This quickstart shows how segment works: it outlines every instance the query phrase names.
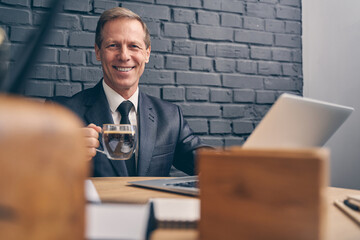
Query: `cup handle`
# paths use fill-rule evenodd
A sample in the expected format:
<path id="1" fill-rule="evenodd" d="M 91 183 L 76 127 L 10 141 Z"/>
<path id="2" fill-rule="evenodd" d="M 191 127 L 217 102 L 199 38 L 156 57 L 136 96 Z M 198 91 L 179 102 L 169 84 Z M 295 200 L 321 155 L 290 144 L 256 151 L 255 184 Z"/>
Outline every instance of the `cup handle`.
<path id="1" fill-rule="evenodd" d="M 104 151 L 96 148 L 95 150 L 100 153 L 105 154 L 103 155 L 107 155 L 108 154 Z M 99 141 L 101 141 L 102 137 L 101 135 L 103 134 L 103 127 L 100 133 L 99 131 Z"/>
<path id="2" fill-rule="evenodd" d="M 98 149 L 95 149 L 96 151 L 101 153 L 107 155 L 106 152 Z"/>

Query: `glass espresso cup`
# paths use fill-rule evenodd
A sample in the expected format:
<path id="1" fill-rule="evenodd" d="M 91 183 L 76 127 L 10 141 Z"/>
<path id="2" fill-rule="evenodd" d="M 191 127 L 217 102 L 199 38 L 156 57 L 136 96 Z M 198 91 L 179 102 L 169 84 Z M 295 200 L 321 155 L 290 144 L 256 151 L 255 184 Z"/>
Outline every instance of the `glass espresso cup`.
<path id="1" fill-rule="evenodd" d="M 102 136 L 102 140 L 104 151 L 98 150 L 97 151 L 107 155 L 108 158 L 112 160 L 127 160 L 131 158 L 136 149 L 137 139 L 137 130 L 135 125 L 127 124 L 104 124 L 101 132 Z"/>

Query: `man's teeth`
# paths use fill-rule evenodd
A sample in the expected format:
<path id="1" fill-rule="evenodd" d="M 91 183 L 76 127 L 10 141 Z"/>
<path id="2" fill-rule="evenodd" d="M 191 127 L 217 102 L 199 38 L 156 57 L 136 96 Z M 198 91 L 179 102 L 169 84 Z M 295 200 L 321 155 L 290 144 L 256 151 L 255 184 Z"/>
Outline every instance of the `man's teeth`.
<path id="1" fill-rule="evenodd" d="M 124 68 L 118 67 L 116 68 L 118 71 L 127 72 L 129 71 L 132 70 L 132 67 L 128 68 Z"/>

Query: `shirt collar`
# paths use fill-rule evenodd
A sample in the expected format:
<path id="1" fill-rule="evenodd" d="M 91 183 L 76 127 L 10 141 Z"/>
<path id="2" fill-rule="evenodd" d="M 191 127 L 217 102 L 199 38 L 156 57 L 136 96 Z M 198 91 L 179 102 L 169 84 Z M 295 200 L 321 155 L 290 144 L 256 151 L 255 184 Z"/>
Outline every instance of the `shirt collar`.
<path id="1" fill-rule="evenodd" d="M 106 84 L 104 80 L 103 81 L 103 87 L 107 100 L 109 104 L 110 109 L 112 113 L 116 112 L 118 107 L 122 102 L 126 100 L 119 94 Z M 128 100 L 131 101 L 135 108 L 135 112 L 137 113 L 138 103 L 138 99 L 139 89 L 138 86 L 135 92 Z"/>

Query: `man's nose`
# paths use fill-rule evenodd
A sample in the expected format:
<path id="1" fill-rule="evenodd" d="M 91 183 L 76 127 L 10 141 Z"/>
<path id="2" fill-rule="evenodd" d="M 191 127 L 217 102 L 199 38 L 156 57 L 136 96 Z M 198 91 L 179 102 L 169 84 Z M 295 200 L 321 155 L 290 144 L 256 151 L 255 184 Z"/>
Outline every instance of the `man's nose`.
<path id="1" fill-rule="evenodd" d="M 130 57 L 128 49 L 125 47 L 120 47 L 118 50 L 117 56 L 119 60 L 123 61 L 127 61 Z"/>

